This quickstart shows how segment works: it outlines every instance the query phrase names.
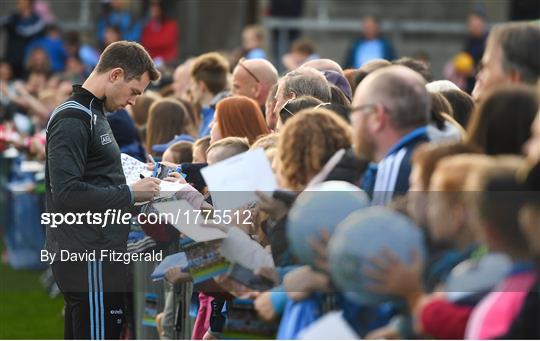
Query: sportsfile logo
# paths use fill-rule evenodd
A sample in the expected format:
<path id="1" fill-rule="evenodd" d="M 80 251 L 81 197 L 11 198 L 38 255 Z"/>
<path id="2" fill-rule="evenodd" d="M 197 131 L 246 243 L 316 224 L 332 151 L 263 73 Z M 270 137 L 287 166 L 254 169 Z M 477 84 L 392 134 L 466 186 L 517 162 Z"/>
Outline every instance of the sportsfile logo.
<path id="1" fill-rule="evenodd" d="M 104 145 L 108 144 L 112 142 L 112 140 L 109 134 L 105 134 L 100 136 L 101 140 L 101 144 Z"/>
<path id="2" fill-rule="evenodd" d="M 122 212 L 122 210 L 112 209 L 108 209 L 104 212 L 77 212 L 59 213 L 45 212 L 41 214 L 41 224 L 46 225 L 51 228 L 56 228 L 61 225 L 96 225 L 104 228 L 110 224 L 126 225 L 130 223 L 132 218 L 135 217 L 138 224 L 144 225 L 149 224 L 172 224 L 176 225 L 181 224 L 188 225 L 193 223 L 197 223 L 206 225 L 211 223 L 216 224 L 250 225 L 253 221 L 253 212 L 250 210 L 235 211 L 229 210 L 183 210 L 179 209 L 174 212 L 152 212 L 133 216 L 131 212 Z"/>

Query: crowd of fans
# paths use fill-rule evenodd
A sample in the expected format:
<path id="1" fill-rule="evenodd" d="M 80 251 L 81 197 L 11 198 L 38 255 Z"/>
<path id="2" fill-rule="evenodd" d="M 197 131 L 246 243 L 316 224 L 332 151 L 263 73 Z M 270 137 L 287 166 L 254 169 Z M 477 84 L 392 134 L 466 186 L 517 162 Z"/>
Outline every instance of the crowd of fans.
<path id="1" fill-rule="evenodd" d="M 475 78 L 467 65 L 459 86 L 448 80 L 434 80 L 428 63 L 416 58 L 398 58 L 388 41 L 379 38 L 376 19 L 364 21 L 365 37 L 353 45 L 344 71 L 337 61 L 318 58 L 310 40 L 298 40 L 282 61 L 290 71 L 281 75 L 265 55 L 258 26 L 244 30 L 244 51 L 227 56 L 212 51 L 187 60 L 170 72 L 169 80 L 154 85 L 127 108 L 107 115 L 120 150 L 146 163 L 148 154 L 165 165 L 197 170 L 251 149 L 264 148 L 281 191 L 270 196 L 260 193 L 258 202 L 250 207 L 256 218 L 251 225 L 221 227 L 232 240 L 241 240 L 240 249 L 246 249 L 265 266 L 242 265 L 272 283 L 270 290 L 258 291 L 222 275 L 194 286 L 195 322 L 192 339 L 221 339 L 237 318 L 238 299 L 252 300 L 256 315 L 245 317 L 246 330 L 283 339 L 302 338 L 323 322 L 340 337 L 383 338 L 412 338 L 423 337 L 449 339 L 540 338 L 540 194 L 540 84 L 540 25 L 520 22 L 497 25 L 488 34 L 479 15 L 468 18 L 472 33 L 465 52 L 480 66 Z M 72 31 L 62 36 L 57 26 L 47 24 L 32 8 L 33 0 L 19 0 L 18 12 L 1 23 L 8 34 L 8 53 L 0 63 L 0 152 L 16 151 L 23 159 L 45 160 L 45 131 L 50 113 L 70 95 L 72 85 L 81 83 L 98 61 L 99 53 Z M 158 1 L 151 1 L 149 20 L 141 28 L 131 22 L 130 14 L 111 3 L 108 16 L 98 23 L 98 37 L 103 46 L 120 39 L 139 40 L 163 71 L 178 57 L 176 22 L 169 19 Z M 156 317 L 161 338 L 173 338 L 175 327 L 173 296 L 166 296 L 165 310 Z M 191 282 L 191 276 L 177 267 L 168 270 L 165 281 L 174 284 Z M 145 225 L 143 230 L 160 245 L 178 243 L 178 234 L 156 235 Z M 194 176 L 188 180 L 199 192 L 207 209 L 210 194 L 201 177 Z M 459 69 L 460 61 L 453 61 L 453 69 Z M 333 318 L 338 310 L 340 324 Z"/>

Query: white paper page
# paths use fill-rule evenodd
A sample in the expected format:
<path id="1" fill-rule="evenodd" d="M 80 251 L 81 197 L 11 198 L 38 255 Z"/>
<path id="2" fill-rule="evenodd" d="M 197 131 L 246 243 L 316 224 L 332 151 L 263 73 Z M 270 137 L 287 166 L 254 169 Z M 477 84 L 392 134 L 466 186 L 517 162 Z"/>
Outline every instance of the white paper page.
<path id="1" fill-rule="evenodd" d="M 151 275 L 151 277 L 154 281 L 163 279 L 167 271 L 172 268 L 178 267 L 181 269 L 187 268 L 189 264 L 185 252 L 179 252 L 168 256 L 156 267 Z"/>
<path id="2" fill-rule="evenodd" d="M 177 193 L 178 192 L 184 190 L 186 190 L 189 185 L 176 182 L 172 182 L 166 181 L 161 180 L 160 185 L 160 191 L 159 195 L 154 198 L 154 200 L 157 199 L 167 198 L 171 197 Z M 143 202 L 137 202 L 133 205 L 137 206 L 140 206 L 148 203 L 152 201 L 145 201 Z"/>
<path id="3" fill-rule="evenodd" d="M 222 210 L 229 209 L 233 210 L 241 207 L 249 203 L 257 200 L 255 190 L 272 192 L 277 189 L 277 183 L 272 172 L 271 166 L 262 148 L 248 151 L 217 163 L 202 169 L 201 173 L 208 187 L 211 194 L 214 207 Z"/>
<path id="4" fill-rule="evenodd" d="M 140 180 L 141 173 L 144 177 L 150 177 L 153 173 L 148 169 L 146 164 L 126 154 L 122 153 L 121 155 L 121 159 L 123 171 L 126 178 L 126 184 L 130 185 Z"/>
<path id="5" fill-rule="evenodd" d="M 163 181 L 163 179 L 160 183 L 160 192 L 159 197 L 161 198 L 165 197 L 169 197 L 173 195 L 177 192 L 182 190 L 183 189 L 189 185 L 185 184 L 184 184 L 177 182 Z"/>
<path id="6" fill-rule="evenodd" d="M 152 171 L 148 170 L 146 164 L 126 154 L 121 154 L 122 166 L 124 174 L 126 178 L 126 182 L 129 186 L 140 180 L 140 175 L 143 175 L 145 177 L 149 177 L 152 175 Z M 171 197 L 174 193 L 183 189 L 187 185 L 176 182 L 162 181 L 160 183 L 160 193 L 158 198 Z"/>
<path id="7" fill-rule="evenodd" d="M 350 340 L 361 339 L 348 324 L 344 319 L 342 311 L 333 311 L 335 312 L 330 312 L 323 316 L 301 331 L 298 335 L 298 339 L 303 340 Z"/>
<path id="8" fill-rule="evenodd" d="M 182 233 L 197 242 L 208 241 L 225 238 L 228 234 L 217 228 L 200 226 L 204 223 L 205 217 L 203 213 L 198 214 L 199 211 L 192 208 L 187 201 L 182 200 L 180 201 L 174 201 L 155 203 L 154 206 L 160 213 L 172 215 L 174 221 L 167 221 Z M 164 215 L 162 219 L 166 219 Z"/>
<path id="9" fill-rule="evenodd" d="M 235 226 L 231 226 L 226 238 L 222 242 L 220 249 L 221 255 L 232 263 L 237 263 L 251 270 L 255 271 L 263 267 L 275 267 L 273 260 L 272 255 L 268 252 L 258 243 L 250 238 L 246 233 Z"/>

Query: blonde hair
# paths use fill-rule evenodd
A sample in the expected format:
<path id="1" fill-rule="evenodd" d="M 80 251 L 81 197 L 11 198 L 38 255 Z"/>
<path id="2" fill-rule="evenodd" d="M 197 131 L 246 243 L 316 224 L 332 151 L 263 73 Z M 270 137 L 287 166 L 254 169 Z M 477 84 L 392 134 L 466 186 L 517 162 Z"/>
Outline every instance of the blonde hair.
<path id="1" fill-rule="evenodd" d="M 206 151 L 207 157 L 211 151 L 217 148 L 225 148 L 226 150 L 221 153 L 216 161 L 220 161 L 249 150 L 249 142 L 247 138 L 235 137 L 227 137 L 215 142 L 210 145 Z"/>
<path id="2" fill-rule="evenodd" d="M 429 190 L 455 192 L 459 192 L 476 187 L 477 186 L 468 184 L 468 179 L 476 174 L 484 167 L 488 167 L 493 164 L 493 158 L 485 155 L 477 154 L 461 154 L 444 158 L 438 162 L 433 173 L 430 188 Z"/>
<path id="3" fill-rule="evenodd" d="M 174 164 L 179 164 L 187 162 L 192 162 L 193 160 L 192 154 L 193 148 L 193 143 L 188 141 L 180 141 L 173 144 L 168 147 L 164 154 L 168 152 L 171 156 L 173 160 L 171 162 L 176 163 Z"/>
<path id="4" fill-rule="evenodd" d="M 525 159 L 519 156 L 513 155 L 501 155 L 490 158 L 491 162 L 480 165 L 474 173 L 470 174 L 467 178 L 465 186 L 465 190 L 470 191 L 482 191 L 484 190 L 489 179 L 501 175 L 510 174 L 516 174 L 516 178 L 519 170 L 526 166 Z"/>
<path id="5" fill-rule="evenodd" d="M 204 136 L 206 137 L 202 137 L 196 140 L 193 145 L 193 149 L 204 148 L 205 152 L 207 150 L 210 145 L 210 141 L 211 137 L 209 136 Z"/>
<path id="6" fill-rule="evenodd" d="M 266 151 L 270 149 L 277 148 L 279 135 L 277 134 L 279 133 L 273 133 L 266 135 L 259 138 L 253 143 L 250 149 L 262 148 Z"/>

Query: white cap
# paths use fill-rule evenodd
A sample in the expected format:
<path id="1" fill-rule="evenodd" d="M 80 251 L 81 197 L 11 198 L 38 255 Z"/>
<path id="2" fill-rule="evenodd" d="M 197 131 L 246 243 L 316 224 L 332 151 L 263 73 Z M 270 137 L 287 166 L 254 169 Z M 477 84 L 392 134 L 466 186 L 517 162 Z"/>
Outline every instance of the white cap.
<path id="1" fill-rule="evenodd" d="M 462 91 L 457 85 L 452 82 L 448 80 L 437 80 L 439 81 L 434 81 L 427 84 L 426 83 L 426 88 L 428 92 L 434 93 L 452 90 L 457 90 Z"/>

